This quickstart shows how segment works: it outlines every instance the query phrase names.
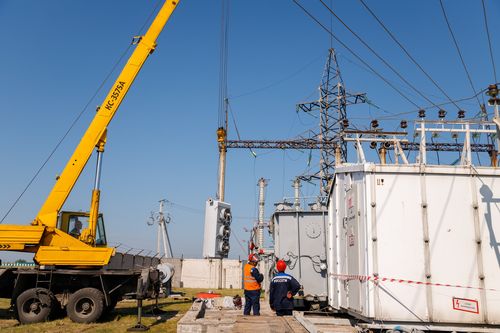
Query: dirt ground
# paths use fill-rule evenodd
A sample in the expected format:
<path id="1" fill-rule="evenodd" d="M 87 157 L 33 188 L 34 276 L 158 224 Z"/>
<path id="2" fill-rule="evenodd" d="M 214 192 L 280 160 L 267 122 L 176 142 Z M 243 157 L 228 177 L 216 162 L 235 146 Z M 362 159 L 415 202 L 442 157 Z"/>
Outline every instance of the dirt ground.
<path id="1" fill-rule="evenodd" d="M 87 324 L 82 324 L 74 323 L 67 318 L 59 319 L 42 323 L 27 325 L 20 325 L 12 316 L 9 312 L 10 300 L 6 299 L 0 299 L 0 330 L 2 333 L 37 332 L 55 332 L 60 333 L 93 332 L 124 332 L 129 328 L 136 324 L 137 316 L 136 301 L 123 301 L 119 303 L 114 311 L 97 323 Z M 160 314 L 152 314 L 152 307 L 155 301 L 143 301 L 143 307 L 144 316 L 142 323 L 150 328 L 149 332 L 176 332 L 176 326 L 178 321 L 191 306 L 193 297 L 199 292 L 205 292 L 208 290 L 202 289 L 177 289 L 173 291 L 176 294 L 182 294 L 182 297 L 159 299 L 159 307 L 163 312 Z M 224 289 L 222 290 L 214 290 L 214 292 L 227 296 L 242 295 L 243 290 L 233 289 Z"/>

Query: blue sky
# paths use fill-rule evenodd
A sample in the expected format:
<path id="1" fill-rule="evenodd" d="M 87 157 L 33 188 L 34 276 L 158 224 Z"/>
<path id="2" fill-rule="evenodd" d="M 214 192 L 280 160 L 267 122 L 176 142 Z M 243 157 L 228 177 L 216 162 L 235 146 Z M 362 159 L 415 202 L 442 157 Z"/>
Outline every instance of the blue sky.
<path id="1" fill-rule="evenodd" d="M 169 228 L 174 254 L 189 257 L 201 257 L 204 202 L 209 197 L 214 197 L 217 187 L 217 153 L 216 137 L 219 83 L 220 21 L 220 1 L 183 0 L 160 36 L 157 49 L 146 63 L 109 128 L 102 177 L 101 209 L 105 215 L 109 240 L 140 248 L 154 249 L 156 229 L 145 225 L 151 210 L 158 210 L 158 200 L 165 198 L 177 204 L 165 206 L 174 219 Z M 0 58 L 0 113 L 1 117 L 0 212 L 3 216 L 99 86 L 153 9 L 157 1 L 58 1 L 0 0 L 0 29 L 4 38 Z M 317 91 L 330 43 L 330 37 L 291 0 L 257 1 L 232 0 L 231 4 L 228 71 L 228 95 L 242 139 L 288 139 L 317 126 L 319 119 L 295 112 L 295 104 L 319 98 Z M 438 1 L 365 1 L 447 93 L 455 100 L 473 95 L 445 24 Z M 241 240 L 249 239 L 247 231 L 257 218 L 257 179 L 268 178 L 266 216 L 272 213 L 273 203 L 293 194 L 291 180 L 307 168 L 309 151 L 258 151 L 255 159 L 248 150 L 230 150 L 228 154 L 226 200 L 233 205 L 233 233 Z M 416 109 L 365 68 L 347 51 L 334 43 L 347 90 L 367 93 L 369 100 L 382 109 L 366 105 L 350 108 L 351 120 L 361 127 L 382 116 L 381 128 L 394 130 L 402 117 L 390 115 Z M 447 100 L 388 37 L 358 1 L 325 0 L 341 18 L 411 82 L 436 103 Z M 444 4 L 477 90 L 494 82 L 480 1 L 444 0 Z M 27 224 L 34 218 L 50 190 L 56 176 L 62 169 L 116 76 L 116 71 L 55 154 L 3 223 Z M 333 32 L 420 106 L 430 105 L 407 87 L 337 22 L 333 21 Z M 88 210 L 95 162 L 92 158 L 66 204 L 65 209 Z M 499 67 L 498 41 L 500 2 L 486 0 L 494 55 Z M 331 27 L 331 14 L 316 0 L 302 0 L 302 4 L 327 26 Z M 471 116 L 478 112 L 477 102 L 473 100 L 459 104 Z M 313 196 L 319 192 L 319 186 L 303 185 L 302 196 Z M 231 238 L 232 258 L 244 254 L 235 237 Z M 450 119 L 455 117 L 456 107 L 446 106 Z M 230 120 L 229 139 L 238 139 Z M 312 163 L 318 164 L 318 152 L 312 152 Z M 409 120 L 417 118 L 414 112 L 403 117 Z M 437 110 L 428 110 L 430 118 Z M 12 258 L 1 252 L 0 258 Z"/>

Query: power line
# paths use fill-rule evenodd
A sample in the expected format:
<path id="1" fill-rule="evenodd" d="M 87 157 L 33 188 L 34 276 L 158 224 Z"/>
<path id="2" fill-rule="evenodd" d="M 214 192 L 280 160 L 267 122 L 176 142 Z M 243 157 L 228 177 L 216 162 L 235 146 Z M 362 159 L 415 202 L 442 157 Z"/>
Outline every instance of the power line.
<path id="1" fill-rule="evenodd" d="M 479 107 L 481 107 L 481 103 L 478 96 L 477 97 L 477 92 L 472 81 L 471 76 L 468 70 L 463 57 L 457 41 L 456 39 L 450 23 L 447 16 L 444 5 L 442 0 L 439 0 L 443 15 L 452 38 L 460 59 L 463 67 L 465 71 L 469 82 L 473 91 L 476 96 L 477 101 L 479 105 Z"/>
<path id="2" fill-rule="evenodd" d="M 485 3 L 484 0 L 482 0 L 483 15 L 486 29 L 488 42 L 490 55 L 491 60 L 493 69 L 494 79 L 495 82 L 498 82 L 496 72 L 496 68 L 494 60 L 492 48 L 490 35 L 488 23 L 487 19 Z"/>
<path id="3" fill-rule="evenodd" d="M 455 101 L 449 102 L 439 103 L 438 106 L 439 107 L 450 104 L 453 102 L 457 103 L 473 99 L 488 90 L 487 88 L 478 92 L 474 95 L 472 96 L 454 100 Z M 376 117 L 379 119 L 390 119 L 395 116 L 397 116 L 414 113 L 420 111 L 418 110 L 412 110 L 414 111 L 409 111 L 398 113 L 396 113 L 390 116 L 386 116 Z M 431 108 L 434 106 L 427 106 L 420 109 L 426 110 Z M 479 114 L 474 117 L 474 118 L 478 116 Z M 393 118 L 396 119 L 398 118 Z"/>
<path id="4" fill-rule="evenodd" d="M 312 60 L 294 72 L 289 75 L 262 87 L 246 92 L 244 92 L 235 96 L 231 96 L 230 99 L 232 100 L 254 94 L 269 89 L 282 83 L 293 78 L 302 72 L 308 67 L 312 64 L 316 62 L 320 57 L 319 55 Z"/>
<path id="5" fill-rule="evenodd" d="M 381 20 L 368 6 L 363 0 L 359 0 L 365 8 L 374 18 L 382 27 L 391 38 L 403 51 L 408 57 L 419 69 L 434 85 L 436 87 L 447 97 L 447 99 L 459 109 L 460 108 L 451 98 L 437 83 L 414 58 L 409 52 L 402 44 L 386 26 Z"/>
<path id="6" fill-rule="evenodd" d="M 220 49 L 219 82 L 219 99 L 218 126 L 227 129 L 227 111 L 226 106 L 228 86 L 227 81 L 227 73 L 228 43 L 229 21 L 229 1 L 225 0 L 222 1 L 221 16 L 221 25 L 220 38 L 221 42 Z"/>
<path id="7" fill-rule="evenodd" d="M 394 90 L 401 96 L 411 104 L 419 109 L 419 106 L 408 97 L 400 90 L 392 84 L 392 83 L 379 73 L 356 53 L 343 42 L 336 36 L 316 18 L 300 4 L 295 0 L 292 1 L 300 8 L 312 19 L 321 27 L 328 33 L 341 45 L 367 67 L 377 76 Z"/>
<path id="8" fill-rule="evenodd" d="M 79 120 L 87 109 L 92 101 L 94 100 L 110 77 L 115 71 L 117 66 L 121 63 L 123 59 L 130 49 L 133 44 L 130 44 L 126 49 L 121 55 L 112 68 L 100 84 L 94 93 L 79 113 L 75 118 L 61 138 L 48 155 L 42 164 L 32 177 L 28 183 L 4 215 L 0 221 L 1 224 L 5 220 L 12 210 L 16 205 L 38 176 L 55 153 L 72 130 L 76 125 Z"/>
<path id="9" fill-rule="evenodd" d="M 367 43 L 342 20 L 332 9 L 321 0 L 320 1 L 327 10 L 347 29 L 367 48 L 381 61 L 395 74 L 412 89 L 419 95 L 428 102 L 434 104 L 428 97 L 419 90 L 405 78 L 387 61 Z"/>
<path id="10" fill-rule="evenodd" d="M 32 177 L 28 183 L 7 211 L 0 220 L 0 225 L 5 220 L 13 209 L 41 172 L 52 157 L 83 115 L 89 106 L 91 102 L 95 99 L 106 83 L 110 77 L 115 71 L 117 67 L 122 61 L 125 56 L 129 51 L 133 44 L 133 42 L 128 45 L 119 58 L 112 67 L 111 69 L 99 85 L 95 92 L 90 98 L 82 109 L 70 125 L 64 134 L 48 155 L 42 164 Z M 144 28 L 158 8 L 161 2 L 158 2 L 144 22 L 137 35 L 140 35 L 144 29 Z"/>

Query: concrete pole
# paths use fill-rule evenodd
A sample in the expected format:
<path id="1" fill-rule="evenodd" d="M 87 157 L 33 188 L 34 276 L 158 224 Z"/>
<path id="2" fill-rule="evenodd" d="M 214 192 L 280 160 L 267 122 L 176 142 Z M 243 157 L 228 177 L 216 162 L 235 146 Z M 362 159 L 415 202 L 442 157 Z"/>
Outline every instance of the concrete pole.
<path id="1" fill-rule="evenodd" d="M 264 216 L 265 196 L 265 192 L 264 190 L 267 185 L 267 180 L 263 179 L 265 178 L 260 178 L 258 182 L 259 190 L 259 215 L 257 231 L 257 246 L 260 248 L 258 249 L 263 248 L 264 244 Z"/>
<path id="2" fill-rule="evenodd" d="M 298 178 L 296 178 L 293 183 L 294 191 L 294 203 L 295 209 L 296 211 L 300 210 L 300 193 L 299 191 L 301 186 L 300 179 Z"/>

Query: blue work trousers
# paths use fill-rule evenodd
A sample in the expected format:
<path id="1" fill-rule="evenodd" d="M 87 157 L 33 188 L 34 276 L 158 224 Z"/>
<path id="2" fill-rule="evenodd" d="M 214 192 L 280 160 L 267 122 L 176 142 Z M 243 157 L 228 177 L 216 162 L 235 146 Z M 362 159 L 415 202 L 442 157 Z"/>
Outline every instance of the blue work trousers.
<path id="1" fill-rule="evenodd" d="M 250 312 L 252 308 L 253 310 L 253 315 L 260 315 L 260 290 L 245 290 L 244 292 L 245 298 L 244 315 L 250 315 Z"/>

